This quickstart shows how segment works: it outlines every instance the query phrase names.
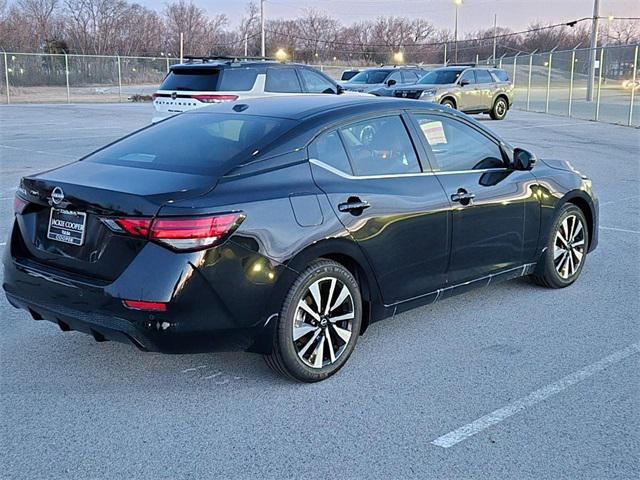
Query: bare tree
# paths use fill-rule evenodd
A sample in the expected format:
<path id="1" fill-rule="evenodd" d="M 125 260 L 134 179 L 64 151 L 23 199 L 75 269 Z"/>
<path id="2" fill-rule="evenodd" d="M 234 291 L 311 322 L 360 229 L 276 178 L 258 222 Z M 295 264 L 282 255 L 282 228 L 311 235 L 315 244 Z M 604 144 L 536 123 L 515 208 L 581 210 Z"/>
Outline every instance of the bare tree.
<path id="1" fill-rule="evenodd" d="M 170 47 L 175 55 L 179 52 L 179 40 L 181 32 L 184 37 L 184 49 L 187 54 L 200 55 L 207 55 L 211 53 L 213 48 L 221 34 L 224 27 L 227 23 L 227 17 L 223 14 L 218 14 L 210 18 L 207 15 L 205 10 L 195 5 L 192 0 L 180 0 L 167 5 L 164 12 L 166 20 L 167 33 Z"/>

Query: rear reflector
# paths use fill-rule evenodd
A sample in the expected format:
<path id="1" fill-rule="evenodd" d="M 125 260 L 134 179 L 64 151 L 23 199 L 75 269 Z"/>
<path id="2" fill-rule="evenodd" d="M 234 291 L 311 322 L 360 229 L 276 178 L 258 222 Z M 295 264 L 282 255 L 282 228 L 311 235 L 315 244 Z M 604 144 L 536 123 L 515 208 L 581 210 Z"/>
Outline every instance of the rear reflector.
<path id="1" fill-rule="evenodd" d="M 236 230 L 245 217 L 243 213 L 237 212 L 212 216 L 192 217 L 159 217 L 154 219 L 146 218 L 129 218 L 105 219 L 104 223 L 120 233 L 127 233 L 135 237 L 145 238 L 168 246 L 175 250 L 186 251 L 193 251 L 211 247 L 221 243 Z"/>
<path id="2" fill-rule="evenodd" d="M 237 100 L 238 96 L 236 95 L 194 95 L 190 97 L 205 103 L 219 103 L 224 102 L 233 101 Z"/>
<path id="3" fill-rule="evenodd" d="M 24 211 L 28 204 L 28 201 L 27 201 L 16 195 L 14 198 L 14 213 L 16 214 L 20 214 Z"/>
<path id="4" fill-rule="evenodd" d="M 165 303 L 159 302 L 136 301 L 132 300 L 123 300 L 124 306 L 130 309 L 135 310 L 163 312 L 167 310 L 167 306 Z"/>

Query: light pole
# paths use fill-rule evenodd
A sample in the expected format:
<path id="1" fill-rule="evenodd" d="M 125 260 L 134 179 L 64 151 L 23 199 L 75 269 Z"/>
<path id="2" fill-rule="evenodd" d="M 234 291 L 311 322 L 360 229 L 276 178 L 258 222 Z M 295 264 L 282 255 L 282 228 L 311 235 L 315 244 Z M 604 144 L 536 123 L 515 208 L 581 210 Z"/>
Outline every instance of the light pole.
<path id="1" fill-rule="evenodd" d="M 587 101 L 593 101 L 593 94 L 596 65 L 596 51 L 598 39 L 599 17 L 599 0 L 594 0 L 594 4 L 591 34 L 590 40 L 589 63 L 589 71 L 587 87 Z M 601 64 L 599 68 L 603 68 Z"/>
<path id="2" fill-rule="evenodd" d="M 457 63 L 458 61 L 458 11 L 459 7 L 462 3 L 462 0 L 452 0 L 454 1 L 455 9 L 455 16 L 454 39 L 454 62 Z"/>
<path id="3" fill-rule="evenodd" d="M 261 0 L 260 4 L 261 6 L 260 13 L 261 11 L 261 56 L 264 57 L 266 56 L 265 43 L 265 0 Z"/>

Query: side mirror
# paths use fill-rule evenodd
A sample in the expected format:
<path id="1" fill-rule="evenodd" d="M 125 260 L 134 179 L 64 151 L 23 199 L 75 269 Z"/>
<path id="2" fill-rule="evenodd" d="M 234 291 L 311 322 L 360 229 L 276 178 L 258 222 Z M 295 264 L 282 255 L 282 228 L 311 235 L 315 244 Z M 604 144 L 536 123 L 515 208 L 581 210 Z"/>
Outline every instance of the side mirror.
<path id="1" fill-rule="evenodd" d="M 535 164 L 537 159 L 534 154 L 524 149 L 520 148 L 515 148 L 513 152 L 514 166 L 514 170 L 531 170 Z"/>
<path id="2" fill-rule="evenodd" d="M 459 84 L 460 84 L 461 87 L 463 87 L 470 84 L 470 81 L 466 79 L 462 79 L 464 80 L 461 80 Z"/>
<path id="3" fill-rule="evenodd" d="M 389 79 L 386 83 L 388 87 L 391 87 L 397 83 L 396 80 L 393 79 Z"/>
<path id="4" fill-rule="evenodd" d="M 339 95 L 345 93 L 346 90 L 342 85 L 338 84 L 336 86 L 337 90 L 337 94 Z"/>

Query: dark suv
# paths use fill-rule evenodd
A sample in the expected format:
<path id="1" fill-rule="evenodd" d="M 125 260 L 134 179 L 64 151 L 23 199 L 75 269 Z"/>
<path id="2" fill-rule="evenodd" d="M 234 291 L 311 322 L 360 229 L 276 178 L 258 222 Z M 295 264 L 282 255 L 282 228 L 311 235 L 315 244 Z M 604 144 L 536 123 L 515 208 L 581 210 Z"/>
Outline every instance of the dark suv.
<path id="1" fill-rule="evenodd" d="M 414 84 L 423 76 L 428 72 L 418 67 L 400 67 L 392 66 L 390 67 L 370 68 L 362 71 L 343 84 L 344 88 L 349 91 L 367 93 L 380 96 L 390 96 L 391 92 L 386 90 L 396 85 L 407 85 Z"/>

